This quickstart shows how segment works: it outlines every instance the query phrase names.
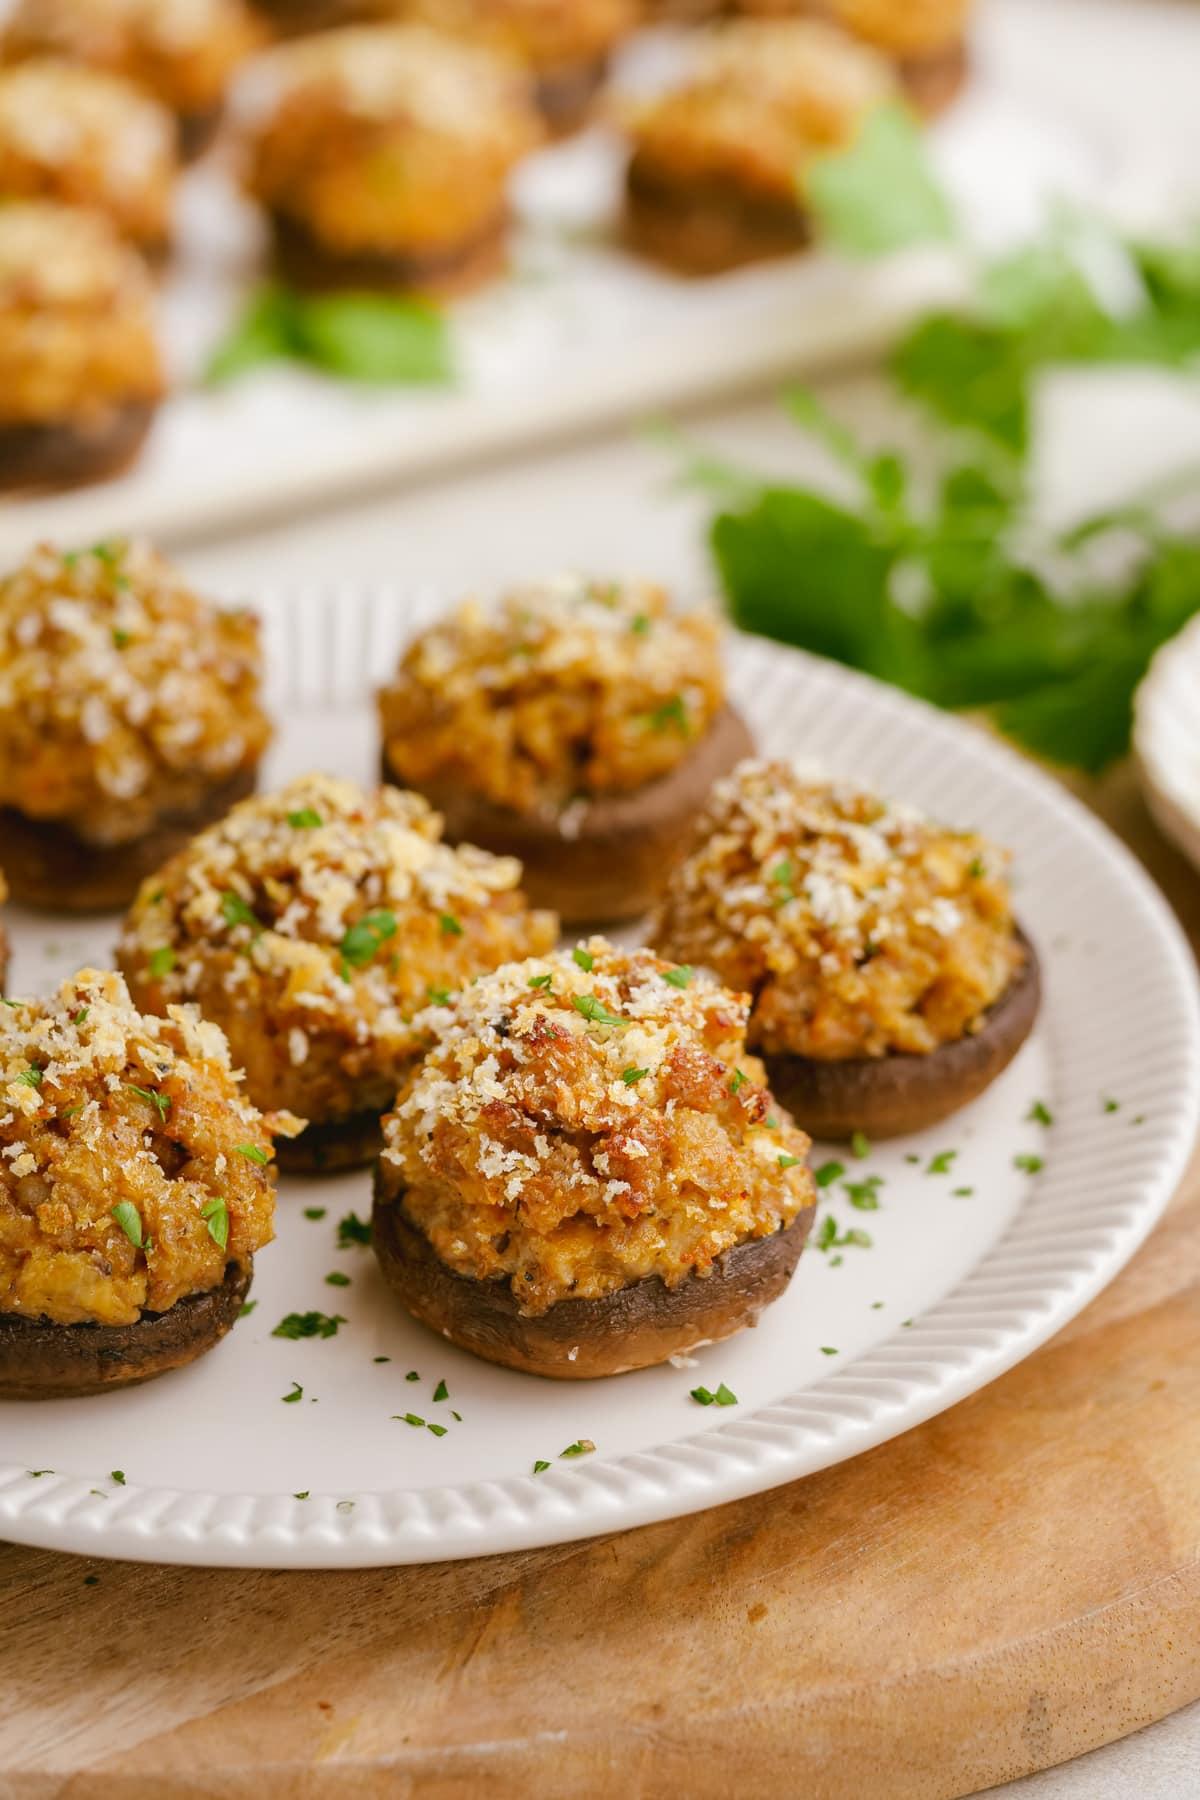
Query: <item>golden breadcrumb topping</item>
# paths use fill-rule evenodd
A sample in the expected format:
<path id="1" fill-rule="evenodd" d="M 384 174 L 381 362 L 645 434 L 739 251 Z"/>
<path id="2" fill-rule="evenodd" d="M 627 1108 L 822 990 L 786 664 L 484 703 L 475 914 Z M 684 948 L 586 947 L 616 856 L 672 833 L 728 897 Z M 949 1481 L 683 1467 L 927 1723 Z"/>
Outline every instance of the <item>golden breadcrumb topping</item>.
<path id="1" fill-rule="evenodd" d="M 152 282 L 142 258 L 119 239 L 109 221 L 97 213 L 47 203 L 15 202 L 0 207 L 0 423 L 57 422 L 102 423 L 107 414 L 128 405 L 159 400 L 165 384 L 155 334 Z"/>
<path id="2" fill-rule="evenodd" d="M 433 251 L 453 245 L 504 217 L 508 174 L 518 159 L 535 145 L 541 132 L 525 79 L 517 68 L 481 46 L 454 41 L 418 24 L 350 27 L 282 45 L 260 63 L 247 183 L 251 193 L 271 210 L 298 221 L 328 249 L 343 253 L 411 245 Z"/>
<path id="3" fill-rule="evenodd" d="M 372 0 L 372 10 L 380 16 L 418 18 L 437 30 L 491 45 L 541 71 L 563 65 L 589 63 L 605 55 L 640 23 L 638 0 Z"/>
<path id="4" fill-rule="evenodd" d="M 723 1250 L 787 1227 L 815 1197 L 805 1160 L 811 1141 L 771 1099 L 759 1064 L 745 1053 L 748 998 L 722 989 L 708 976 L 668 964 L 645 949 L 627 953 L 596 936 L 574 950 L 510 965 L 482 979 L 423 1020 L 434 1041 L 386 1121 L 382 1180 L 448 1267 L 465 1277 L 508 1280 L 524 1314 L 537 1315 L 565 1297 L 595 1298 L 655 1274 L 673 1288 L 689 1276 L 705 1276 Z"/>
<path id="5" fill-rule="evenodd" d="M 852 143 L 866 115 L 896 95 L 895 79 L 887 62 L 874 51 L 818 19 L 736 21 L 698 33 L 688 72 L 679 85 L 633 109 L 629 118 L 638 166 L 682 183 L 729 182 L 775 198 L 794 201 L 810 156 Z"/>
<path id="6" fill-rule="evenodd" d="M 262 41 L 262 32 L 243 0 L 16 0 L 2 43 L 4 60 L 12 61 L 40 55 L 51 55 L 123 75 L 154 95 L 173 112 L 188 115 L 202 114 L 219 107 L 234 70 Z"/>
<path id="7" fill-rule="evenodd" d="M 979 1028 L 985 1011 L 1004 993 L 1025 960 L 1012 915 L 1005 854 L 974 833 L 953 831 L 848 783 L 831 783 L 805 776 L 786 764 L 750 760 L 715 786 L 649 935 L 662 953 L 709 966 L 724 980 L 755 995 L 749 1041 L 762 1052 L 834 1060 L 931 1051 Z"/>
<path id="8" fill-rule="evenodd" d="M 418 637 L 405 654 L 394 682 L 379 698 L 386 757 L 395 774 L 416 786 L 452 782 L 524 814 L 556 814 L 574 799 L 634 790 L 670 772 L 687 756 L 725 703 L 718 623 L 707 613 L 673 611 L 666 591 L 648 583 L 603 582 L 568 575 L 511 592 L 492 610 L 470 601 Z"/>
<path id="9" fill-rule="evenodd" d="M 915 58 L 954 48 L 961 42 L 972 6 L 972 0 L 904 0 L 904 4 L 896 4 L 896 0 L 821 0 L 822 7 L 834 21 L 848 31 L 890 55 L 902 58 Z"/>
<path id="10" fill-rule="evenodd" d="M 191 1000 L 225 1029 L 252 1094 L 261 1105 L 286 1107 L 312 1121 L 338 1120 L 389 1104 L 420 1042 L 412 1021 L 431 1002 L 503 962 L 548 948 L 556 939 L 556 922 L 551 914 L 529 911 L 519 890 L 520 864 L 468 846 L 453 849 L 441 842 L 441 819 L 418 797 L 389 787 L 368 793 L 332 776 L 314 775 L 296 780 L 278 792 L 241 803 L 144 884 L 126 923 L 119 956 L 138 1002 L 157 1012 L 172 1001 Z"/>
<path id="11" fill-rule="evenodd" d="M 263 1118 L 240 1092 L 222 1032 L 189 1008 L 172 1008 L 169 1018 L 143 1018 L 132 1006 L 124 981 L 117 975 L 85 968 L 47 1000 L 6 1000 L 0 1007 L 0 1311 L 65 1323 L 131 1324 L 145 1311 L 163 1312 L 184 1296 L 219 1287 L 231 1262 L 244 1266 L 273 1236 L 272 1120 Z"/>
<path id="12" fill-rule="evenodd" d="M 7 198 L 44 198 L 79 206 L 93 206 L 108 214 L 123 235 L 145 246 L 160 247 L 168 237 L 170 203 L 176 165 L 174 121 L 156 102 L 118 76 L 54 61 L 32 61 L 0 70 L 0 192 Z"/>
<path id="13" fill-rule="evenodd" d="M 108 845 L 140 837 L 162 814 L 194 809 L 210 788 L 257 764 L 271 732 L 260 704 L 261 660 L 258 621 L 246 612 L 222 611 L 196 596 L 178 573 L 146 543 L 118 539 L 65 555 L 43 544 L 0 583 L 0 802 L 34 819 L 65 822 L 89 842 Z"/>

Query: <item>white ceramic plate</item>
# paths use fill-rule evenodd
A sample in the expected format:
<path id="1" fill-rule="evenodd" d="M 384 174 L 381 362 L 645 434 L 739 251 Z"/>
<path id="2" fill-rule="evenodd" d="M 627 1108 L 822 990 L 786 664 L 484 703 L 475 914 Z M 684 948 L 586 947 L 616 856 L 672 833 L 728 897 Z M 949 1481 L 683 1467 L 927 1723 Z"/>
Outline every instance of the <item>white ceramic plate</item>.
<path id="1" fill-rule="evenodd" d="M 1166 1206 L 1194 1137 L 1200 1083 L 1200 1034 L 1194 966 L 1164 901 L 1125 850 L 1060 789 L 979 733 L 856 675 L 759 640 L 732 646 L 734 685 L 765 749 L 857 775 L 1015 846 L 1020 911 L 1046 962 L 1047 1005 L 1034 1039 L 989 1095 L 944 1127 L 851 1164 L 849 1179 L 882 1174 L 879 1211 L 855 1211 L 841 1183 L 824 1190 L 822 1212 L 873 1241 L 805 1255 L 789 1291 L 753 1333 L 701 1352 L 689 1369 L 667 1367 L 593 1384 L 553 1384 L 479 1364 L 407 1320 L 388 1299 L 366 1248 L 336 1248 L 337 1221 L 370 1212 L 369 1175 L 282 1182 L 278 1242 L 259 1257 L 254 1312 L 203 1362 L 142 1389 L 86 1400 L 0 1408 L 0 1536 L 76 1552 L 198 1564 L 345 1566 L 453 1558 L 553 1543 L 707 1507 L 812 1472 L 894 1436 L 980 1387 L 1041 1344 L 1119 1270 Z M 317 765 L 368 780 L 377 759 L 371 689 L 389 670 L 399 642 L 433 602 L 348 592 L 270 598 L 266 604 L 279 735 L 270 780 Z M 16 993 L 110 952 L 116 922 L 84 926 L 13 914 Z M 336 1338 L 295 1343 L 270 1335 L 285 1313 L 313 1308 L 347 1317 Z M 726 1383 L 737 1407 L 702 1409 L 689 1390 Z M 560 1452 L 581 1438 L 597 1445 L 587 1459 L 562 1460 Z M 1027 1117 L 1036 1099 L 1053 1111 L 1050 1128 Z M 1025 1154 L 1045 1159 L 1033 1177 L 1013 1166 Z M 395 1416 L 407 1414 L 448 1428 L 443 1437 Z M 335 1269 L 351 1276 L 350 1286 L 325 1285 Z M 296 1382 L 304 1400 L 282 1404 Z"/>
<path id="2" fill-rule="evenodd" d="M 1138 691 L 1135 706 L 1134 748 L 1146 801 L 1161 828 L 1200 870 L 1200 616 L 1158 652 Z"/>
<path id="3" fill-rule="evenodd" d="M 459 382 L 454 389 L 364 389 L 279 365 L 213 393 L 196 380 L 260 272 L 260 229 L 217 158 L 185 178 L 179 218 L 179 255 L 166 294 L 164 329 L 176 387 L 141 460 L 128 476 L 66 495 L 9 502 L 0 508 L 0 558 L 12 559 L 40 537 L 80 543 L 121 530 L 177 542 L 377 485 L 415 477 L 570 431 L 626 420 L 681 402 L 879 351 L 914 313 L 958 292 L 960 274 L 951 258 L 918 254 L 873 265 L 810 254 L 700 282 L 677 279 L 623 252 L 618 240 L 624 153 L 615 137 L 597 130 L 530 159 L 517 176 L 512 276 L 453 311 Z M 1083 127 L 1026 108 L 984 72 L 930 138 L 937 166 L 977 239 L 1003 242 L 1031 231 L 1053 198 L 1100 205 L 1115 179 L 1114 157 Z M 652 33 L 626 57 L 625 81 L 641 84 L 669 45 Z"/>

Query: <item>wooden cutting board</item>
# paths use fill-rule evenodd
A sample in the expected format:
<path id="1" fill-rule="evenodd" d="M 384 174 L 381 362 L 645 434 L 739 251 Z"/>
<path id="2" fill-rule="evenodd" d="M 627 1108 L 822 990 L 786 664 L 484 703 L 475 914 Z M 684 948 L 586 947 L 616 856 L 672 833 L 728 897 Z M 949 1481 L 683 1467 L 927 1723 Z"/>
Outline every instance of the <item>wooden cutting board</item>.
<path id="1" fill-rule="evenodd" d="M 1120 1736 L 1200 1696 L 1200 1159 L 1165 1222 L 1133 1264 L 1083 1316 L 1028 1362 L 954 1410 L 846 1466 L 696 1517 L 556 1550 L 414 1569 L 308 1574 L 203 1571 L 110 1564 L 0 1546 L 0 1796 L 288 1796 L 412 1795 L 441 1800 L 477 1795 L 712 1800 L 803 1794 L 807 1800 L 943 1800 L 1041 1768 Z M 1156 840 L 1126 776 L 1093 798 L 1149 861 L 1200 942 L 1200 880 Z"/>

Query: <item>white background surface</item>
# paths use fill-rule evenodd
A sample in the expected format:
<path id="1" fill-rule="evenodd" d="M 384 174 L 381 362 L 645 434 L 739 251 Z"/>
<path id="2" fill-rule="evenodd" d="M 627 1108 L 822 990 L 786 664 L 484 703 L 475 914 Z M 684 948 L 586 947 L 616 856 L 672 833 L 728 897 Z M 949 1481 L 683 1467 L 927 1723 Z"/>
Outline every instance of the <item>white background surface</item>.
<path id="1" fill-rule="evenodd" d="M 395 495 L 364 496 L 353 508 L 194 550 L 184 559 L 197 576 L 252 593 L 256 583 L 344 578 L 432 580 L 451 589 L 484 586 L 567 564 L 656 576 L 692 588 L 709 582 L 700 532 L 701 505 L 665 491 L 670 462 L 640 441 L 620 437 Z M 1200 187 L 1200 3 L 1184 0 L 993 0 L 984 7 L 981 48 L 1029 91 L 1111 131 L 1140 163 L 1167 168 L 1182 186 Z M 1200 396 L 1181 398 L 1155 377 L 1108 378 L 1094 391 L 1055 408 L 1047 452 L 1044 490 L 1056 508 L 1078 497 L 1094 498 L 1162 463 L 1200 455 Z M 1013 1800 L 1193 1800 L 1200 1791 L 1200 1709 L 1200 1704 L 1119 1744 L 999 1791 Z M 774 467 L 798 468 L 806 459 L 768 401 L 750 401 L 700 422 L 707 441 Z M 886 417 L 876 384 L 859 378 L 826 389 L 839 407 L 870 423 Z"/>

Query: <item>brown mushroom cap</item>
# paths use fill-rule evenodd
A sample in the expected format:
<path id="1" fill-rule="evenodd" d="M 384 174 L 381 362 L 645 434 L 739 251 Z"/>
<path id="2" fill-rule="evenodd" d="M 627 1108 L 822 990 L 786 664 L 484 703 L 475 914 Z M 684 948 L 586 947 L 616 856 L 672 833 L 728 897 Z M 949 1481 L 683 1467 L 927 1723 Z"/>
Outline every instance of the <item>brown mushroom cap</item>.
<path id="1" fill-rule="evenodd" d="M 748 728 L 732 706 L 725 705 L 693 749 L 670 773 L 633 791 L 596 797 L 580 810 L 567 837 L 553 820 L 527 816 L 474 795 L 457 782 L 422 784 L 421 791 L 445 818 L 447 841 L 473 843 L 490 850 L 519 857 L 524 869 L 523 885 L 532 905 L 556 910 L 565 924 L 631 919 L 646 911 L 662 890 L 670 868 L 686 847 L 686 830 L 714 782 L 755 749 Z M 384 778 L 392 783 L 400 779 L 388 768 L 385 751 Z"/>
<path id="2" fill-rule="evenodd" d="M 47 1320 L 0 1312 L 0 1399 L 43 1399 L 80 1397 L 142 1383 L 196 1360 L 225 1336 L 240 1315 L 251 1283 L 253 1268 L 230 1264 L 220 1288 L 184 1297 L 163 1314 L 145 1313 L 134 1324 L 123 1326 L 88 1324 L 63 1325 Z"/>
<path id="3" fill-rule="evenodd" d="M 298 220 L 280 211 L 270 216 L 275 263 L 284 278 L 308 291 L 343 290 L 394 291 L 447 299 L 462 297 L 502 275 L 507 262 L 509 218 L 501 211 L 476 232 L 450 247 L 431 252 L 378 250 L 340 253 L 329 249 Z"/>
<path id="4" fill-rule="evenodd" d="M 84 913 L 115 910 L 129 903 L 145 878 L 153 874 L 201 829 L 223 817 L 235 803 L 251 794 L 257 784 L 257 771 L 244 768 L 229 780 L 213 787 L 203 804 L 187 811 L 164 814 L 150 832 L 128 843 L 107 847 L 89 845 L 63 824 L 30 819 L 12 808 L 0 808 L 0 842 L 4 850 L 4 869 L 13 897 L 26 904 L 59 912 Z"/>
<path id="5" fill-rule="evenodd" d="M 22 421 L 0 421 L 0 490 L 59 489 L 92 482 L 120 473 L 138 454 L 153 422 L 156 405 L 140 400 L 106 412 L 98 420 Z"/>
<path id="6" fill-rule="evenodd" d="M 284 1173 L 324 1175 L 365 1167 L 377 1158 L 382 1147 L 381 1112 L 364 1111 L 339 1120 L 311 1123 L 295 1138 L 277 1138 L 275 1147 L 278 1166 Z"/>
<path id="7" fill-rule="evenodd" d="M 813 1137 L 844 1141 L 860 1131 L 873 1139 L 891 1138 L 925 1129 L 976 1099 L 1006 1069 L 1030 1034 L 1038 1012 L 1041 993 L 1040 965 L 1035 949 L 1023 932 L 1017 932 L 1026 954 L 1020 971 L 986 1014 L 979 1030 L 924 1054 L 891 1053 L 877 1058 L 822 1060 L 779 1054 L 763 1056 L 773 1092 Z"/>
<path id="8" fill-rule="evenodd" d="M 765 1238 L 746 1240 L 718 1256 L 708 1277 L 692 1276 L 670 1289 L 656 1275 L 631 1284 L 601 1299 L 563 1299 L 537 1318 L 521 1316 L 508 1281 L 484 1281 L 458 1275 L 441 1262 L 423 1232 L 413 1225 L 403 1207 L 403 1188 L 392 1189 L 385 1164 L 377 1170 L 372 1242 L 384 1278 L 409 1313 L 448 1340 L 485 1360 L 523 1372 L 559 1379 L 581 1380 L 618 1374 L 656 1365 L 706 1343 L 722 1340 L 755 1323 L 762 1311 L 786 1290 L 815 1217 L 815 1206 L 802 1210 L 789 1226 Z"/>
<path id="9" fill-rule="evenodd" d="M 786 203 L 770 196 L 754 197 L 742 184 L 715 176 L 702 180 L 671 179 L 636 152 L 627 174 L 625 230 L 632 250 L 685 276 L 702 277 L 723 273 L 748 263 L 792 255 L 807 247 L 813 234 L 809 216 L 798 201 Z"/>
<path id="10" fill-rule="evenodd" d="M 901 59 L 898 66 L 901 81 L 908 95 L 922 114 L 932 117 L 944 111 L 958 96 L 965 85 L 970 72 L 969 52 L 964 40 L 937 50 Z"/>

